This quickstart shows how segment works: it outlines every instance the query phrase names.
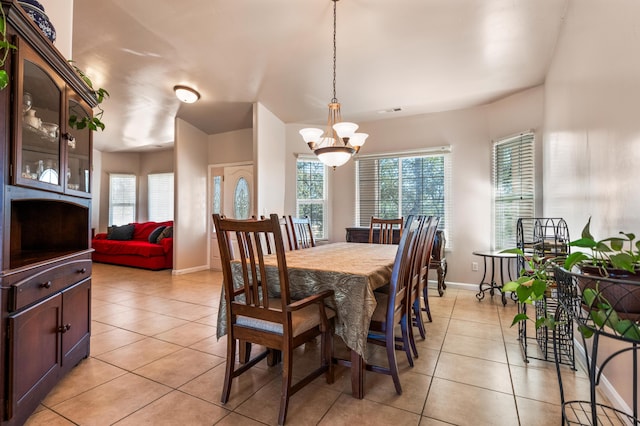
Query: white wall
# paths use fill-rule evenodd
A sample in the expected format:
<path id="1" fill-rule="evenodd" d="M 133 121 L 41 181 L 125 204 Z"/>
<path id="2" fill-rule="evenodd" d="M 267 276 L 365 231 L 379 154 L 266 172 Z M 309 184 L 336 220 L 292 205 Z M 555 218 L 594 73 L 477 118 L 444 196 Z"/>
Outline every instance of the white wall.
<path id="1" fill-rule="evenodd" d="M 640 233 L 640 194 L 635 186 L 640 178 L 640 121 L 637 116 L 640 109 L 640 57 L 638 50 L 640 39 L 637 19 L 640 14 L 640 2 L 633 0 L 617 0 L 615 4 L 593 0 L 570 0 L 566 20 L 546 82 L 545 91 L 544 179 L 545 189 L 545 214 L 549 216 L 562 216 L 567 219 L 572 239 L 576 239 L 589 216 L 592 216 L 592 232 L 598 239 L 611 236 L 621 231 Z M 632 398 L 627 386 L 631 378 L 631 365 L 629 359 L 615 362 L 605 375 L 630 407 Z M 612 345 L 599 346 L 607 353 L 611 351 Z"/>
<path id="2" fill-rule="evenodd" d="M 285 124 L 260 103 L 254 103 L 254 164 L 255 176 L 254 183 L 257 195 L 256 214 L 266 216 L 272 213 L 284 215 L 285 161 Z"/>
<path id="3" fill-rule="evenodd" d="M 208 268 L 207 249 L 208 240 L 207 227 L 207 175 L 208 139 L 207 135 L 182 119 L 176 118 L 175 122 L 174 171 L 177 184 L 175 188 L 174 247 L 174 273 L 185 273 Z"/>
<path id="4" fill-rule="evenodd" d="M 73 15 L 73 0 L 39 0 L 40 4 L 44 7 L 46 14 L 56 31 L 56 40 L 54 44 L 58 50 L 62 53 L 65 58 L 72 59 L 71 52 L 72 54 Z"/>
<path id="5" fill-rule="evenodd" d="M 208 135 L 208 164 L 224 164 L 244 162 L 249 162 L 253 161 L 253 128 L 244 129 L 217 134 Z"/>
<path id="6" fill-rule="evenodd" d="M 471 252 L 490 248 L 492 231 L 491 140 L 525 130 L 542 128 L 544 91 L 540 86 L 506 98 L 489 106 L 417 116 L 360 123 L 360 130 L 371 135 L 362 149 L 361 154 L 382 153 L 450 145 L 452 149 L 453 180 L 452 184 L 453 214 L 447 231 L 450 251 L 446 254 L 449 268 L 447 281 L 477 284 L 482 279 L 482 271 L 471 271 L 471 262 L 482 262 Z M 330 172 L 331 179 L 329 186 L 332 201 L 330 239 L 334 241 L 345 241 L 345 227 L 353 226 L 355 219 L 355 171 L 353 161 Z M 305 125 L 287 125 L 286 184 L 285 210 L 295 212 L 295 153 L 308 153 L 308 149 L 297 131 Z"/>

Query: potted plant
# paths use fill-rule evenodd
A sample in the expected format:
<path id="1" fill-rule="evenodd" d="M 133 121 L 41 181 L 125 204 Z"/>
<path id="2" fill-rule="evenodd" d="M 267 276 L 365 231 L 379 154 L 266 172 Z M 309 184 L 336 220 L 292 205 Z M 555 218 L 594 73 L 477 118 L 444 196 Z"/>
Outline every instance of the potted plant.
<path id="1" fill-rule="evenodd" d="M 640 340 L 640 329 L 637 323 L 640 318 L 640 241 L 635 241 L 635 234 L 622 232 L 617 236 L 596 240 L 590 233 L 590 218 L 583 230 L 580 238 L 568 244 L 573 247 L 588 249 L 587 251 L 577 251 L 567 256 L 555 258 L 526 257 L 520 249 L 504 250 L 525 257 L 527 267 L 522 270 L 518 279 L 505 284 L 502 290 L 515 292 L 521 303 L 541 303 L 555 284 L 552 269 L 560 265 L 566 270 L 579 272 L 576 280 L 580 289 L 582 309 L 585 309 L 596 327 L 609 327 L 616 334 L 635 340 Z M 536 329 L 542 326 L 555 327 L 554 318 L 535 318 Z M 529 319 L 525 313 L 519 313 L 514 317 L 513 324 Z M 589 328 L 581 327 L 580 330 L 585 337 L 589 337 L 593 332 Z"/>
<path id="2" fill-rule="evenodd" d="M 10 50 L 15 49 L 17 47 L 8 42 L 7 37 L 6 19 L 4 9 L 0 6 L 0 69 L 0 90 L 4 89 L 9 83 L 9 79 L 7 71 L 4 68 L 6 60 L 8 56 Z"/>
<path id="3" fill-rule="evenodd" d="M 101 121 L 104 111 L 100 104 L 107 98 L 110 96 L 106 89 L 102 88 L 94 89 L 92 80 L 77 66 L 73 60 L 68 60 L 78 75 L 88 87 L 92 90 L 97 102 L 97 107 L 100 111 L 92 117 L 82 117 L 80 118 L 75 115 L 71 115 L 69 118 L 69 123 L 70 127 L 80 130 L 87 127 L 93 131 L 95 131 L 99 129 L 103 131 L 105 128 L 105 124 Z"/>

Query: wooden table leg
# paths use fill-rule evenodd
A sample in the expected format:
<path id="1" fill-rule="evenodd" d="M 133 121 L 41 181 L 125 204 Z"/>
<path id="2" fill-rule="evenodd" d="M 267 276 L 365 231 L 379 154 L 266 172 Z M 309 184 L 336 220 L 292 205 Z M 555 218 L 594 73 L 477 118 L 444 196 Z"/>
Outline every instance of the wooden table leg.
<path id="1" fill-rule="evenodd" d="M 362 399 L 364 398 L 365 367 L 364 361 L 361 355 L 355 350 L 351 350 L 351 371 L 352 393 L 353 398 Z"/>

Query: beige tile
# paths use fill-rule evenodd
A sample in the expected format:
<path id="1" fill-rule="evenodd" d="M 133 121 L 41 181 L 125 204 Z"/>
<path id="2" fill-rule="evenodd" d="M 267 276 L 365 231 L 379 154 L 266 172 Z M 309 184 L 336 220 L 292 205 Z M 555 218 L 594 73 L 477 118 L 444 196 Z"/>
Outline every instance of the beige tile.
<path id="1" fill-rule="evenodd" d="M 348 395 L 342 394 L 318 424 L 321 425 L 332 426 L 369 425 L 367 426 L 398 425 L 418 425 L 421 419 L 420 415 L 371 401 L 367 399 L 360 400 L 355 399 Z"/>
<path id="2" fill-rule="evenodd" d="M 366 383 L 365 398 L 379 403 L 411 412 L 421 414 L 423 409 L 425 400 L 429 389 L 432 377 L 425 375 L 416 373 L 412 368 L 408 370 L 401 372 L 400 380 L 403 392 L 402 395 L 398 395 L 390 376 L 379 374 L 369 374 L 366 378 Z"/>
<path id="3" fill-rule="evenodd" d="M 215 426 L 260 426 L 264 424 L 259 422 L 258 422 L 247 417 L 241 415 L 234 412 L 231 413 L 218 422 Z"/>
<path id="4" fill-rule="evenodd" d="M 130 371 L 152 362 L 181 349 L 180 346 L 165 342 L 152 338 L 146 338 L 106 353 L 95 356 L 99 359 Z"/>
<path id="5" fill-rule="evenodd" d="M 109 425 L 123 418 L 158 399 L 169 392 L 170 388 L 133 374 L 127 374 L 94 388 L 73 398 L 51 407 L 55 411 L 77 424 L 90 425 Z"/>
<path id="6" fill-rule="evenodd" d="M 96 356 L 144 339 L 143 335 L 119 328 L 112 327 L 112 329 L 103 333 L 97 335 L 91 334 L 91 346 L 90 348 L 92 356 Z"/>
<path id="7" fill-rule="evenodd" d="M 43 402 L 47 406 L 52 406 L 67 400 L 78 395 L 114 379 L 127 373 L 127 371 L 91 357 L 84 360 L 71 370 L 47 396 Z"/>
<path id="8" fill-rule="evenodd" d="M 134 370 L 135 373 L 173 388 L 177 388 L 217 365 L 226 362 L 223 358 L 186 348 L 184 348 Z"/>
<path id="9" fill-rule="evenodd" d="M 512 389 L 508 365 L 502 363 L 442 352 L 435 371 L 434 376 L 440 378 L 461 383 L 472 385 L 506 393 L 512 393 Z"/>
<path id="10" fill-rule="evenodd" d="M 222 387 L 223 387 L 225 372 L 225 363 L 223 363 L 199 376 L 179 388 L 181 391 L 223 407 L 232 410 L 236 408 L 250 397 L 261 388 L 275 378 L 279 377 L 279 373 L 275 368 L 267 370 L 254 367 L 237 377 L 233 379 L 229 400 L 225 405 L 221 404 Z"/>
<path id="11" fill-rule="evenodd" d="M 122 325 L 121 327 L 140 334 L 150 336 L 165 332 L 172 329 L 188 324 L 187 321 L 177 318 L 161 314 L 152 314 L 154 315 L 136 322 L 132 322 Z"/>
<path id="12" fill-rule="evenodd" d="M 549 363 L 552 368 L 519 367 L 515 366 L 511 366 L 513 385 L 516 396 L 532 399 L 553 404 L 559 403 L 560 399 L 560 394 L 557 374 L 553 363 Z M 563 385 L 565 386 L 566 400 L 580 399 L 589 400 L 589 381 L 583 377 L 580 373 L 574 372 L 567 368 L 563 368 Z"/>
<path id="13" fill-rule="evenodd" d="M 452 424 L 474 426 L 515 425 L 519 424 L 513 395 L 494 391 L 487 389 L 442 379 L 434 378 L 423 413 L 424 416 Z"/>
<path id="14" fill-rule="evenodd" d="M 71 426 L 75 424 L 58 414 L 48 409 L 44 409 L 38 411 L 31 416 L 29 418 L 25 423 L 24 426 Z"/>
<path id="15" fill-rule="evenodd" d="M 287 424 L 301 424 L 314 425 L 318 423 L 340 395 L 340 392 L 332 390 L 330 388 L 309 384 L 290 397 L 287 416 Z M 237 407 L 234 411 L 245 416 L 270 425 L 277 425 L 279 412 L 282 383 L 282 379 L 277 377 Z"/>
<path id="16" fill-rule="evenodd" d="M 207 325 L 195 323 L 189 323 L 176 327 L 168 331 L 153 336 L 158 339 L 183 346 L 189 346 L 210 337 L 215 336 L 216 332 L 216 328 Z"/>
<path id="17" fill-rule="evenodd" d="M 229 411 L 210 403 L 178 391 L 173 391 L 128 416 L 114 424 L 118 426 L 159 425 L 187 425 L 192 426 L 203 425 L 211 425 L 229 414 Z"/>
<path id="18" fill-rule="evenodd" d="M 504 343 L 500 341 L 491 340 L 469 336 L 447 333 L 442 349 L 443 352 L 452 353 L 503 363 L 507 363 L 507 358 Z"/>
<path id="19" fill-rule="evenodd" d="M 503 342 L 503 335 L 501 327 L 495 327 L 487 326 L 483 323 L 478 323 L 471 320 L 451 319 L 448 326 L 447 333 L 463 336 L 467 336 Z"/>
<path id="20" fill-rule="evenodd" d="M 561 406 L 524 398 L 517 397 L 516 401 L 521 424 L 529 426 L 545 426 L 554 424 L 558 425 L 562 424 L 562 413 Z"/>

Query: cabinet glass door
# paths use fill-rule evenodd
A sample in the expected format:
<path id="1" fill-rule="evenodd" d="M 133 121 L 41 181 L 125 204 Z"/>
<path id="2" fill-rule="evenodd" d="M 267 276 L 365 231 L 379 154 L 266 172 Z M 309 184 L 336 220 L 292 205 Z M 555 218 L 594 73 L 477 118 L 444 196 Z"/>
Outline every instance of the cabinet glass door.
<path id="1" fill-rule="evenodd" d="M 66 192 L 78 192 L 86 194 L 90 193 L 91 184 L 90 180 L 91 160 L 91 130 L 87 127 L 80 129 L 73 128 L 68 125 L 68 130 L 63 137 L 66 142 L 67 165 L 66 174 Z M 83 118 L 90 119 L 91 114 L 88 106 L 74 94 L 72 93 L 68 95 L 68 121 L 81 122 Z"/>
<path id="2" fill-rule="evenodd" d="M 23 43 L 20 48 L 25 50 L 21 63 L 22 79 L 18 86 L 17 101 L 17 123 L 16 181 L 21 184 L 55 190 L 62 189 L 60 131 L 62 119 L 61 109 L 63 92 L 63 84 L 54 77 L 54 73 L 38 59 L 31 60 L 32 51 Z"/>

